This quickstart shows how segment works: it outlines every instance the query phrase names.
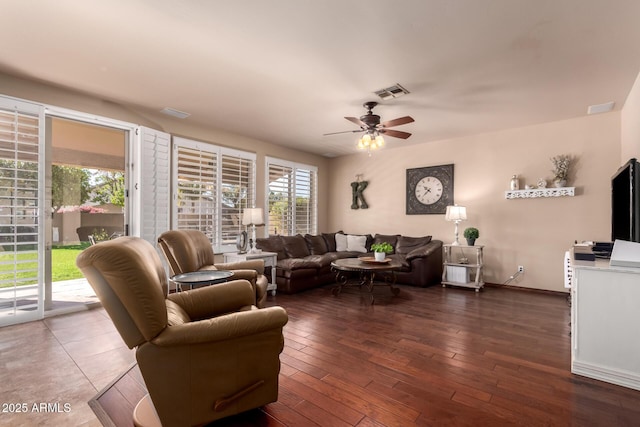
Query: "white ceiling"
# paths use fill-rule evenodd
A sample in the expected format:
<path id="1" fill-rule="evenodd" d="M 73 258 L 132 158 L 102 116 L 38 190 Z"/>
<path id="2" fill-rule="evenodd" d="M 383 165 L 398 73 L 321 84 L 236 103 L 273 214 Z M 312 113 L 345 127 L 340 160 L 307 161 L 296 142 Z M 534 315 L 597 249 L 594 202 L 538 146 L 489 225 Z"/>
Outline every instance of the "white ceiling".
<path id="1" fill-rule="evenodd" d="M 374 110 L 384 121 L 410 114 L 416 122 L 395 128 L 414 134 L 407 141 L 386 137 L 389 148 L 582 116 L 589 105 L 613 101 L 620 110 L 640 69 L 640 0 L 324 0 L 320 1 L 276 0 L 211 1 L 203 0 L 67 0 L 45 1 L 3 0 L 0 15 L 0 71 L 76 89 L 126 106 L 148 116 L 167 106 L 192 113 L 188 121 L 323 155 L 355 154 L 356 133 L 324 137 L 323 133 L 357 129 L 343 116 L 361 116 L 364 101 L 377 100 L 382 103 Z M 399 98 L 381 102 L 372 92 L 399 82 L 412 93 Z"/>

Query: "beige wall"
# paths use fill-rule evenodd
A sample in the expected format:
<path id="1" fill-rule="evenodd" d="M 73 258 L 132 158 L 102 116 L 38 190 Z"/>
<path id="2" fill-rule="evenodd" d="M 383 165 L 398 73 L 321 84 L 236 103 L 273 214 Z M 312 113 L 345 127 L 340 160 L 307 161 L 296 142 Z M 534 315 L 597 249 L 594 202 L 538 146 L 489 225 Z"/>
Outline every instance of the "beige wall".
<path id="1" fill-rule="evenodd" d="M 332 172 L 329 185 L 332 195 L 328 229 L 340 229 L 354 233 L 397 233 L 413 236 L 431 235 L 446 242 L 453 241 L 454 225 L 445 221 L 443 215 L 405 215 L 406 169 L 411 168 L 454 163 L 454 197 L 456 203 L 467 206 L 469 220 L 460 224 L 460 232 L 470 225 L 480 229 L 480 237 L 476 244 L 485 244 L 486 282 L 503 284 L 516 270 L 518 265 L 525 266 L 525 275 L 510 284 L 525 287 L 563 291 L 563 254 L 575 240 L 610 240 L 610 177 L 620 164 L 620 112 L 604 114 L 462 138 L 389 149 L 375 153 L 370 157 L 360 154 L 333 159 L 330 165 Z M 579 157 L 569 184 L 576 187 L 576 197 L 508 200 L 504 198 L 511 176 L 518 173 L 522 183 L 535 183 L 540 177 L 551 178 L 551 157 L 559 154 L 571 154 Z M 370 208 L 366 210 L 351 210 L 351 183 L 360 172 L 369 185 L 364 194 Z"/>
<path id="2" fill-rule="evenodd" d="M 640 132 L 637 108 L 640 103 L 640 90 L 637 82 L 622 113 L 616 112 L 462 138 L 383 150 L 369 158 L 364 154 L 329 159 L 221 131 L 203 128 L 163 115 L 141 115 L 116 104 L 60 89 L 0 74 L 0 93 L 156 128 L 176 135 L 257 152 L 258 204 L 262 206 L 264 198 L 264 159 L 267 155 L 317 166 L 319 181 L 319 231 L 343 230 L 356 233 L 398 233 L 415 236 L 430 235 L 449 243 L 453 237 L 453 224 L 445 222 L 443 215 L 405 215 L 405 173 L 408 168 L 455 163 L 455 202 L 468 207 L 469 220 L 461 224 L 461 231 L 468 226 L 478 226 L 481 236 L 477 243 L 486 246 L 486 281 L 501 284 L 523 264 L 526 274 L 511 285 L 561 291 L 563 287 L 562 256 L 574 240 L 610 240 L 610 177 L 628 155 L 621 152 L 621 122 L 626 122 L 624 151 L 638 156 L 640 139 L 631 133 Z M 511 176 L 518 173 L 528 183 L 535 183 L 539 177 L 551 178 L 549 157 L 563 153 L 579 156 L 570 185 L 576 185 L 576 198 L 507 200 L 503 197 Z M 364 194 L 370 208 L 366 210 L 351 210 L 351 182 L 360 174 L 371 183 Z"/>
<path id="3" fill-rule="evenodd" d="M 274 144 L 200 126 L 191 125 L 188 119 L 180 120 L 160 114 L 141 114 L 112 102 L 99 99 L 68 90 L 14 77 L 0 73 L 0 94 L 88 113 L 145 126 L 176 135 L 253 152 L 257 154 L 257 206 L 264 207 L 265 166 L 265 156 L 277 157 L 286 160 L 308 164 L 318 168 L 318 200 L 326 200 L 328 196 L 328 159 Z M 319 230 L 327 229 L 327 204 L 319 203 L 318 222 Z M 257 234 L 264 233 L 264 227 L 258 227 Z"/>
<path id="4" fill-rule="evenodd" d="M 621 129 L 621 165 L 631 158 L 635 158 L 640 159 L 640 74 L 639 74 L 629 94 L 622 110 Z"/>

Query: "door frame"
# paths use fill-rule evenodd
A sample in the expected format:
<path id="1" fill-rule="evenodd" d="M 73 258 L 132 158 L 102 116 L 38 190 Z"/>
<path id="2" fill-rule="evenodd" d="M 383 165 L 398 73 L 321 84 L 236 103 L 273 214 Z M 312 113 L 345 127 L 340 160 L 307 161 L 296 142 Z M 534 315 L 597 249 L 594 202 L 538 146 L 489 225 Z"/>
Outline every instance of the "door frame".
<path id="1" fill-rule="evenodd" d="M 59 310 L 50 310 L 50 304 L 52 300 L 52 262 L 51 258 L 53 242 L 53 212 L 51 206 L 51 164 L 52 158 L 51 129 L 51 118 L 57 118 L 71 120 L 82 123 L 117 129 L 125 131 L 125 181 L 127 189 L 125 193 L 124 224 L 125 234 L 129 234 L 129 226 L 132 220 L 131 215 L 132 209 L 131 204 L 132 200 L 129 196 L 132 188 L 131 171 L 132 150 L 135 142 L 136 130 L 138 125 L 131 123 L 108 118 L 59 107 L 44 105 L 45 127 L 45 168 L 46 174 L 44 207 L 45 211 L 44 238 L 44 274 L 43 278 L 44 302 L 44 315 L 61 314 Z M 84 304 L 80 304 L 75 308 L 63 311 L 73 311 L 84 308 Z"/>

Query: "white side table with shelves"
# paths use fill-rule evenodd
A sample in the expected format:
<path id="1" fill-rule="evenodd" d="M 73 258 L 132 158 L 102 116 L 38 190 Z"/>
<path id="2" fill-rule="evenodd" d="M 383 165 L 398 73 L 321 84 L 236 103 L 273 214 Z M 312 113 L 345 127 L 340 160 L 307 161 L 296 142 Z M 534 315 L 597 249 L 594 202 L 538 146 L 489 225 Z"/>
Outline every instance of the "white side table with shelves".
<path id="1" fill-rule="evenodd" d="M 267 291 L 271 291 L 271 295 L 275 296 L 277 288 L 276 277 L 277 252 L 269 252 L 263 251 L 254 253 L 249 252 L 245 253 L 240 253 L 232 252 L 223 254 L 225 263 L 232 262 L 237 262 L 258 259 L 263 259 L 266 267 L 271 267 L 271 280 L 267 287 Z"/>
<path id="2" fill-rule="evenodd" d="M 462 245 L 444 244 L 443 249 L 444 253 L 443 266 L 442 286 L 446 288 L 446 285 L 474 288 L 477 293 L 484 286 L 483 273 L 483 245 L 478 245 L 472 246 Z M 467 257 L 469 263 L 461 262 L 460 258 L 464 258 Z M 475 259 L 472 258 L 474 253 Z"/>

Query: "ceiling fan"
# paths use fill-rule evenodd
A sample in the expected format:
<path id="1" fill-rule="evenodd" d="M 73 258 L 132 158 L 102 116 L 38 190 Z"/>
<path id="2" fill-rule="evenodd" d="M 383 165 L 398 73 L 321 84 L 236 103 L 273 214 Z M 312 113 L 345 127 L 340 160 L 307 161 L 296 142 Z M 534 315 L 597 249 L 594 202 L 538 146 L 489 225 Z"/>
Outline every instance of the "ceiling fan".
<path id="1" fill-rule="evenodd" d="M 411 116 L 406 116 L 380 123 L 380 116 L 372 113 L 373 108 L 379 104 L 373 101 L 364 103 L 363 106 L 367 109 L 367 113 L 359 118 L 353 117 L 346 117 L 344 118 L 361 127 L 357 130 L 343 131 L 324 134 L 324 136 L 346 133 L 366 132 L 358 142 L 358 148 L 365 149 L 375 149 L 381 147 L 384 143 L 383 135 L 397 138 L 406 139 L 410 137 L 411 133 L 388 128 L 415 122 Z"/>

